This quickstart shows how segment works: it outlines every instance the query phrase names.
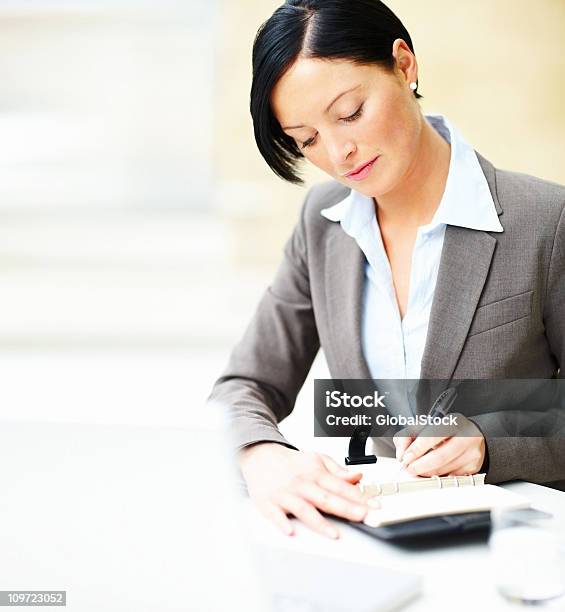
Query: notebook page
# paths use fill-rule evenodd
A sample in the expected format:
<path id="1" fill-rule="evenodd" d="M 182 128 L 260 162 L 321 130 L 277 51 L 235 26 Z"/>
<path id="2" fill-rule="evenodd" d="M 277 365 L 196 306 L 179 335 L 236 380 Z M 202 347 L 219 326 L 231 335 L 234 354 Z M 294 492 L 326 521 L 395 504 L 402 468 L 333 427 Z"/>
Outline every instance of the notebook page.
<path id="1" fill-rule="evenodd" d="M 402 466 L 402 463 L 394 458 L 384 457 L 379 457 L 376 463 L 356 466 L 350 466 L 346 469 L 356 472 L 361 472 L 363 475 L 360 485 L 365 485 L 377 483 L 381 484 L 391 482 L 413 480 L 421 480 L 425 478 L 412 475 Z"/>
<path id="2" fill-rule="evenodd" d="M 406 493 L 401 495 L 391 495 L 380 498 L 381 508 L 369 511 L 364 521 L 368 525 L 374 527 L 415 519 L 446 514 L 458 514 L 467 512 L 486 511 L 496 508 L 507 508 L 512 509 L 530 506 L 530 501 L 526 498 L 515 493 L 493 485 L 484 485 L 476 487 L 465 487 L 446 489 L 437 489 Z"/>

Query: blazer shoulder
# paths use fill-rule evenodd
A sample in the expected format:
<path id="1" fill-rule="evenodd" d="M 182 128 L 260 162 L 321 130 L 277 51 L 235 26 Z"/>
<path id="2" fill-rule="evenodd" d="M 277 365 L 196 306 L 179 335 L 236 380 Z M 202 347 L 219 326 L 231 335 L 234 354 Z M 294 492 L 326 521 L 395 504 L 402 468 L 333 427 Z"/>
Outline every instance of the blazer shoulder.
<path id="1" fill-rule="evenodd" d="M 524 173 L 496 168 L 496 191 L 503 210 L 510 208 L 517 208 L 521 210 L 527 210 L 536 215 L 539 220 L 545 217 L 553 219 L 555 215 L 559 216 L 565 205 L 565 186 L 555 182 Z"/>

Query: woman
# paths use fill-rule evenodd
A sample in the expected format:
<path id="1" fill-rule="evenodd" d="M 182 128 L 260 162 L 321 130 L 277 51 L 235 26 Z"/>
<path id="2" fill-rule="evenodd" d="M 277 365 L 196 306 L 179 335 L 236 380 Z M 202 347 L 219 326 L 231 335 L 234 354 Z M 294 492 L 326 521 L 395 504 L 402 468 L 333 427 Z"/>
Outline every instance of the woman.
<path id="1" fill-rule="evenodd" d="M 287 534 L 293 534 L 289 513 L 330 538 L 339 534 L 319 511 L 361 521 L 369 506 L 356 485 L 361 475 L 346 471 L 327 456 L 300 452 L 281 435 L 276 424 L 289 414 L 319 347 L 323 346 L 332 378 L 426 378 L 430 379 L 549 378 L 556 376 L 565 355 L 565 250 L 564 187 L 529 176 L 498 170 L 471 147 L 444 116 L 423 116 L 418 103 L 418 66 L 410 36 L 396 16 L 379 0 L 287 0 L 261 27 L 254 43 L 251 108 L 257 145 L 268 165 L 282 179 L 299 184 L 296 166 L 304 158 L 328 174 L 331 180 L 310 189 L 279 269 L 210 397 L 230 406 L 242 473 L 259 508 Z M 380 453 L 398 456 L 414 475 L 436 475 L 486 472 L 489 483 L 515 479 L 546 482 L 565 478 L 565 462 L 558 438 L 503 438 L 493 422 L 480 415 L 464 423 L 471 436 L 395 438 L 394 448 L 383 446 Z"/>

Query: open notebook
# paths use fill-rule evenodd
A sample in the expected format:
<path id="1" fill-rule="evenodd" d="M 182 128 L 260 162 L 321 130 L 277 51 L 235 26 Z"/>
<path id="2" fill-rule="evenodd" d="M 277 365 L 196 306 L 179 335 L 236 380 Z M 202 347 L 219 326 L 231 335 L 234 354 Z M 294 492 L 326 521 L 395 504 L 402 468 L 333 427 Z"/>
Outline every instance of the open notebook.
<path id="1" fill-rule="evenodd" d="M 426 478 L 413 476 L 402 468 L 402 464 L 395 459 L 380 457 L 375 465 L 360 466 L 364 476 L 360 484 L 363 491 L 369 496 L 378 496 L 381 507 L 370 511 L 364 522 L 372 528 L 426 517 L 484 511 L 496 508 L 506 508 L 511 509 L 529 507 L 531 503 L 527 498 L 494 485 L 484 484 L 485 474 L 477 474 L 473 476 L 443 477 Z"/>

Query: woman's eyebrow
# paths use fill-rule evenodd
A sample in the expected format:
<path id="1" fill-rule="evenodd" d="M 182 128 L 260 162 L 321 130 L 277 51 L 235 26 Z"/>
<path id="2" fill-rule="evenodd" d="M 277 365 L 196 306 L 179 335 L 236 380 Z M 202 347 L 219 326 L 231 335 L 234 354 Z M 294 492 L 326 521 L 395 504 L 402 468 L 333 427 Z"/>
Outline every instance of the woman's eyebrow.
<path id="1" fill-rule="evenodd" d="M 327 107 L 324 112 L 324 114 L 327 114 L 335 102 L 344 95 L 358 88 L 362 84 L 359 84 L 355 86 L 338 94 L 330 103 Z M 300 126 L 284 127 L 281 129 L 288 130 L 296 129 L 301 128 L 305 126 L 302 125 L 298 125 Z"/>

